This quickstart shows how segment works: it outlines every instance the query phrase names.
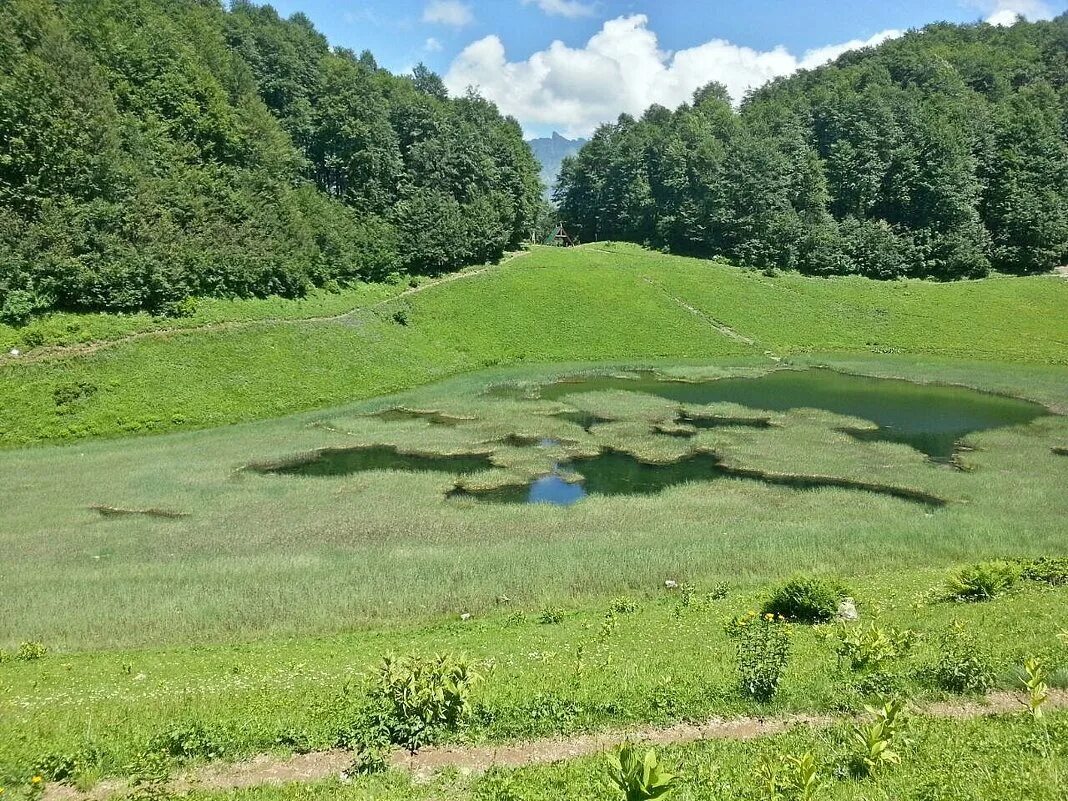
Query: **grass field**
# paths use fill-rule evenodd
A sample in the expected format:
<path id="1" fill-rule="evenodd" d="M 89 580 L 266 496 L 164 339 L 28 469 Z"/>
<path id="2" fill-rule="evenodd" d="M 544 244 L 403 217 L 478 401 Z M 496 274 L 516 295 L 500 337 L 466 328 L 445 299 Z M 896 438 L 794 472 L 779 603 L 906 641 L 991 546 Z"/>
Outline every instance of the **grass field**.
<path id="1" fill-rule="evenodd" d="M 1064 711 L 1036 721 L 1021 713 L 963 721 L 918 716 L 901 763 L 873 781 L 849 775 L 852 716 L 886 690 L 921 704 L 956 698 L 935 676 L 958 626 L 995 687 L 1019 693 L 1023 661 L 1038 656 L 1053 687 L 1068 686 L 1068 586 L 1024 580 L 985 604 L 945 601 L 947 576 L 963 564 L 994 558 L 1068 557 L 1068 283 L 1051 278 L 994 279 L 956 284 L 769 276 L 624 246 L 598 245 L 567 252 L 546 249 L 406 294 L 408 286 L 369 286 L 300 301 L 205 302 L 189 320 L 60 316 L 37 323 L 39 348 L 0 366 L 0 478 L 5 490 L 0 532 L 0 785 L 15 797 L 37 798 L 36 773 L 91 789 L 104 779 L 196 768 L 207 762 L 330 748 L 358 715 L 365 672 L 387 653 L 465 652 L 484 673 L 467 726 L 446 736 L 460 746 L 736 716 L 846 715 L 830 725 L 743 742 L 707 742 L 669 748 L 662 756 L 682 777 L 673 799 L 763 798 L 755 772 L 764 754 L 813 752 L 824 782 L 818 798 L 1062 799 L 1068 748 Z M 488 388 L 649 369 L 686 381 L 817 367 L 856 374 L 966 387 L 1035 401 L 1052 413 L 1030 423 L 969 434 L 953 465 L 937 464 L 907 445 L 851 437 L 871 422 L 812 408 L 765 412 L 721 403 L 698 407 L 616 390 L 530 401 Z M 800 572 L 843 579 L 860 607 L 863 624 L 915 630 L 916 646 L 875 680 L 837 659 L 838 626 L 792 626 L 791 656 L 779 694 L 764 704 L 740 693 L 729 620 L 761 605 L 775 583 Z M 602 756 L 474 776 L 453 770 L 419 783 L 397 771 L 374 777 L 246 790 L 194 788 L 196 799 L 611 798 Z M 526 482 L 560 462 L 608 450 L 658 464 L 708 452 L 745 475 L 673 486 L 655 495 L 593 496 L 570 508 L 493 504 L 447 494 Z M 325 477 L 263 474 L 247 467 L 285 464 L 325 449 L 359 446 L 490 460 L 476 473 L 376 471 Z M 804 490 L 758 477 L 845 480 L 931 496 L 941 507 L 839 486 Z M 675 433 L 679 410 L 698 415 L 768 417 L 768 428 L 727 426 Z M 452 424 L 375 416 L 394 407 L 441 413 Z M 563 410 L 601 418 L 590 430 L 555 414 Z M 1 330 L 0 341 L 16 342 L 27 333 Z"/>
<path id="2" fill-rule="evenodd" d="M 67 356 L 34 361 L 34 353 L 0 364 L 0 446 L 211 426 L 263 418 L 401 391 L 451 375 L 493 366 L 635 359 L 695 359 L 835 352 L 906 354 L 1043 365 L 1068 365 L 1068 283 L 1052 276 L 940 284 L 919 281 L 881 282 L 859 279 L 816 280 L 790 274 L 772 278 L 719 264 L 652 253 L 630 246 L 598 245 L 567 251 L 543 248 L 502 265 L 383 304 L 399 287 L 370 287 L 304 301 L 207 302 L 201 322 L 247 321 L 239 326 L 163 331 L 81 355 L 77 346 Z M 109 339 L 144 328 L 192 324 L 198 320 L 160 323 L 149 318 L 62 318 L 37 324 L 47 342 L 66 342 L 61 330 L 72 325 L 89 338 Z M 19 334 L 0 326 L 0 341 L 13 341 Z M 302 318 L 352 311 L 342 318 L 309 320 Z M 403 312 L 404 326 L 394 320 L 394 312 Z"/>

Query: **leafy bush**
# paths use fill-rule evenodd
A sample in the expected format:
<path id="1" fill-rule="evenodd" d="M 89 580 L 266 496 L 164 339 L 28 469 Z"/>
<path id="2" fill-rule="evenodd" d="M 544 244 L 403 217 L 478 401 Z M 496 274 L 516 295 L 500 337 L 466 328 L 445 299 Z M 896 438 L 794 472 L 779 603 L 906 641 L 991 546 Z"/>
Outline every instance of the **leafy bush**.
<path id="1" fill-rule="evenodd" d="M 29 292 L 21 290 L 15 290 L 7 293 L 0 303 L 0 323 L 15 326 L 20 326 L 26 324 L 42 304 L 37 297 Z"/>
<path id="2" fill-rule="evenodd" d="M 761 797 L 763 801 L 811 801 L 817 797 L 821 784 L 814 755 L 810 751 L 800 756 L 786 754 L 766 755 L 762 761 L 758 773 L 760 783 Z"/>
<path id="3" fill-rule="evenodd" d="M 1068 558 L 1062 558 L 1041 557 L 1026 564 L 1022 570 L 1022 578 L 1054 586 L 1063 586 L 1068 585 Z"/>
<path id="4" fill-rule="evenodd" d="M 557 624 L 563 621 L 564 615 L 563 610 L 555 607 L 546 607 L 541 612 L 538 619 L 540 624 Z"/>
<path id="5" fill-rule="evenodd" d="M 221 759 L 230 751 L 230 743 L 221 733 L 198 722 L 172 726 L 156 736 L 150 743 L 150 751 L 161 753 L 167 756 L 183 760 L 202 758 L 207 759 Z"/>
<path id="6" fill-rule="evenodd" d="M 428 658 L 387 656 L 377 670 L 370 696 L 381 723 L 391 742 L 406 747 L 413 753 L 432 740 L 440 731 L 456 731 L 469 711 L 470 690 L 482 679 L 467 659 L 444 654 Z"/>
<path id="7" fill-rule="evenodd" d="M 72 404 L 81 399 L 90 397 L 96 393 L 98 389 L 96 385 L 90 382 L 83 381 L 57 385 L 53 390 L 53 399 L 56 407 L 62 409 Z"/>
<path id="8" fill-rule="evenodd" d="M 92 752 L 61 753 L 55 752 L 44 755 L 38 760 L 34 768 L 35 773 L 50 781 L 63 783 L 71 781 L 96 761 L 95 756 Z"/>
<path id="9" fill-rule="evenodd" d="M 839 581 L 809 576 L 800 576 L 791 579 L 774 591 L 772 595 L 763 605 L 762 613 L 784 617 L 787 621 L 806 623 L 822 623 L 830 621 L 836 616 L 840 601 L 850 593 Z"/>
<path id="10" fill-rule="evenodd" d="M 916 633 L 910 629 L 880 628 L 873 622 L 866 627 L 858 626 L 851 627 L 842 625 L 839 634 L 839 642 L 837 652 L 839 660 L 847 660 L 854 671 L 878 670 L 887 662 L 900 658 L 910 650 L 916 639 Z"/>
<path id="11" fill-rule="evenodd" d="M 743 695 L 765 703 L 776 695 L 789 659 L 789 630 L 784 618 L 767 613 L 759 616 L 752 614 L 732 620 L 725 631 L 735 640 L 736 648 L 739 685 Z"/>
<path id="12" fill-rule="evenodd" d="M 993 560 L 979 563 L 962 568 L 953 574 L 947 581 L 946 587 L 948 596 L 954 600 L 974 602 L 989 600 L 999 596 L 1013 587 L 1023 572 L 1018 565 L 1007 561 Z"/>
<path id="13" fill-rule="evenodd" d="M 15 659 L 21 661 L 35 661 L 44 657 L 47 653 L 47 648 L 42 643 L 34 641 L 28 641 L 20 644 L 15 654 Z"/>
<path id="14" fill-rule="evenodd" d="M 995 673 L 975 638 L 966 633 L 962 625 L 958 623 L 941 640 L 941 654 L 933 672 L 934 683 L 940 688 L 949 692 L 961 694 L 982 694 L 988 692 L 995 684 Z"/>
<path id="15" fill-rule="evenodd" d="M 676 784 L 675 776 L 665 771 L 660 764 L 654 749 L 649 749 L 641 756 L 636 746 L 629 742 L 625 742 L 617 749 L 616 753 L 609 756 L 609 777 L 618 789 L 625 801 L 645 801 L 663 796 L 670 792 Z"/>
<path id="16" fill-rule="evenodd" d="M 610 611 L 617 614 L 627 614 L 639 612 L 639 604 L 631 598 L 625 596 L 621 596 L 613 599 L 610 604 Z"/>
<path id="17" fill-rule="evenodd" d="M 878 708 L 867 706 L 866 710 L 874 719 L 867 725 L 855 725 L 853 731 L 853 739 L 861 748 L 853 763 L 854 772 L 862 776 L 870 776 L 889 766 L 900 763 L 900 754 L 891 747 L 901 738 L 900 736 L 908 721 L 904 714 L 905 701 L 899 699 L 888 701 Z"/>

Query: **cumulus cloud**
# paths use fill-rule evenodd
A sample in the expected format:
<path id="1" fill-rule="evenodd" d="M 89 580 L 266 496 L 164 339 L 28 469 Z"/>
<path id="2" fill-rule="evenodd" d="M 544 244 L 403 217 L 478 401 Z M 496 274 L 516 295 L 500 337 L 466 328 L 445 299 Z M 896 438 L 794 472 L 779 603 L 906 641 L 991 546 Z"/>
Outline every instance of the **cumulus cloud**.
<path id="1" fill-rule="evenodd" d="M 523 0 L 524 5 L 536 4 L 545 14 L 574 18 L 593 15 L 595 10 L 593 3 L 576 0 Z"/>
<path id="2" fill-rule="evenodd" d="M 1053 10 L 1049 4 L 1043 0 L 971 0 L 968 4 L 986 14 L 984 21 L 992 25 L 1005 26 L 1012 26 L 1020 16 L 1029 20 L 1050 19 L 1053 15 Z"/>
<path id="3" fill-rule="evenodd" d="M 648 19 L 643 13 L 610 20 L 581 48 L 572 48 L 559 41 L 521 61 L 509 61 L 502 40 L 493 34 L 472 43 L 455 58 L 444 80 L 452 93 L 461 93 L 470 85 L 498 104 L 502 111 L 519 119 L 528 129 L 552 127 L 569 136 L 587 136 L 598 124 L 615 119 L 622 112 L 638 115 L 654 102 L 671 108 L 691 99 L 693 91 L 713 80 L 723 83 L 736 101 L 748 90 L 800 68 L 814 67 L 851 49 L 877 43 L 902 33 L 895 30 L 884 31 L 866 40 L 858 40 L 810 50 L 797 57 L 781 46 L 763 52 L 719 39 L 672 53 L 660 49 L 656 34 L 648 28 Z"/>
<path id="4" fill-rule="evenodd" d="M 470 6 L 458 0 L 433 0 L 425 6 L 422 17 L 423 23 L 440 24 L 460 28 L 470 24 L 474 18 Z"/>

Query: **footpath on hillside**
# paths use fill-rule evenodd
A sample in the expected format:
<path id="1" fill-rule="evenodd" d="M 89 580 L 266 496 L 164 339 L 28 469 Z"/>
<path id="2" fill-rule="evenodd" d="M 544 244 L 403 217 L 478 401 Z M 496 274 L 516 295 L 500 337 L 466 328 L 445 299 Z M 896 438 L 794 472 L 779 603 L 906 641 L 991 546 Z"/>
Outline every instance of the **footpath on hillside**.
<path id="1" fill-rule="evenodd" d="M 392 754 L 391 767 L 409 772 L 416 780 L 426 781 L 443 769 L 453 769 L 467 775 L 477 775 L 496 767 L 514 768 L 552 763 L 606 753 L 626 739 L 657 746 L 682 745 L 705 740 L 749 740 L 775 735 L 797 727 L 820 728 L 855 720 L 847 716 L 798 714 L 775 717 L 715 718 L 700 724 L 680 723 L 665 727 L 647 726 L 567 737 L 557 737 L 500 745 L 447 746 L 426 748 L 414 754 L 399 749 Z M 212 764 L 177 775 L 165 788 L 170 792 L 182 793 L 194 790 L 227 791 L 266 786 L 317 782 L 345 775 L 355 756 L 350 750 L 334 750 L 282 756 L 263 754 L 245 762 Z M 965 700 L 933 703 L 913 708 L 914 715 L 961 720 L 989 715 L 1023 714 L 1026 704 L 1022 696 L 1007 692 L 991 694 L 981 701 Z M 125 781 L 106 780 L 85 793 L 67 785 L 48 785 L 41 801 L 103 801 L 129 792 L 131 786 Z M 1046 709 L 1068 709 L 1068 691 L 1050 691 Z"/>

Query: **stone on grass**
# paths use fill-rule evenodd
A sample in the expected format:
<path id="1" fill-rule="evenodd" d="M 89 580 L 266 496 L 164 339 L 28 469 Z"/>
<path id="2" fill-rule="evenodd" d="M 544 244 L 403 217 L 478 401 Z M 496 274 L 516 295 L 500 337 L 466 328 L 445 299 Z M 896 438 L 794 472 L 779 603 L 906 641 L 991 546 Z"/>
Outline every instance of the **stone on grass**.
<path id="1" fill-rule="evenodd" d="M 850 597 L 845 597 L 840 601 L 835 619 L 842 621 L 856 621 L 860 618 L 854 599 Z"/>
<path id="2" fill-rule="evenodd" d="M 672 590 L 678 588 L 678 583 L 674 580 L 669 579 L 664 581 L 664 585 L 665 589 Z"/>

